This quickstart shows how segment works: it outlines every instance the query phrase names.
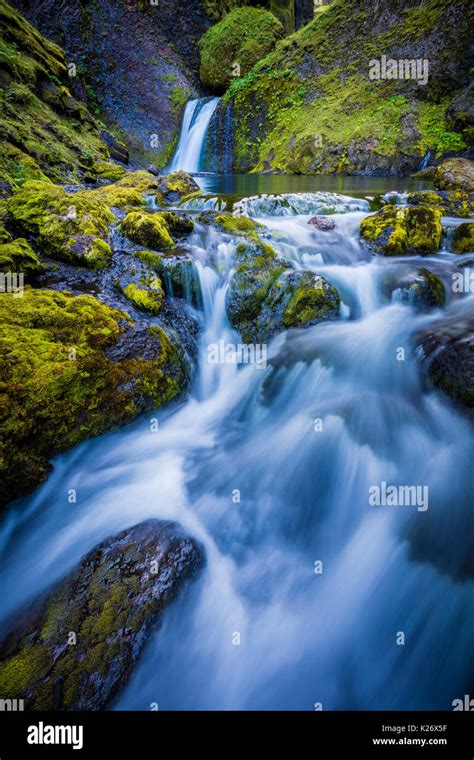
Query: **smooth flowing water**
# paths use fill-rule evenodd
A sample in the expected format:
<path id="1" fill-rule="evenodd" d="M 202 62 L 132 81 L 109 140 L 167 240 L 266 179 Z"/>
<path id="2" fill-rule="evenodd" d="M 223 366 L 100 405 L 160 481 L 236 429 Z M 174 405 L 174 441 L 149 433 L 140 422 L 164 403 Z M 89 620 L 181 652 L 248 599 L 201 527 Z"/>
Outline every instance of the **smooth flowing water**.
<path id="1" fill-rule="evenodd" d="M 170 171 L 181 170 L 189 172 L 198 172 L 206 169 L 202 164 L 204 139 L 206 132 L 218 102 L 219 98 L 203 98 L 190 101 L 186 104 L 178 146 L 170 166 Z"/>
<path id="2" fill-rule="evenodd" d="M 472 428 L 447 400 L 421 382 L 414 335 L 440 314 L 419 314 L 397 292 L 389 299 L 383 286 L 388 273 L 427 265 L 448 282 L 459 258 L 444 251 L 433 257 L 403 261 L 369 257 L 358 243 L 358 224 L 369 209 L 366 201 L 319 193 L 300 200 L 300 207 L 256 198 L 243 201 L 240 207 L 267 227 L 261 233 L 293 266 L 321 273 L 340 290 L 343 301 L 340 320 L 277 336 L 270 345 L 268 367 L 208 363 L 208 346 L 215 342 L 240 343 L 226 318 L 225 297 L 233 271 L 237 239 L 197 223 L 191 241 L 203 297 L 198 374 L 188 399 L 176 408 L 144 416 L 130 426 L 81 445 L 56 460 L 53 475 L 36 493 L 11 510 L 2 527 L 3 617 L 63 575 L 88 550 L 109 535 L 149 517 L 177 520 L 206 547 L 207 566 L 165 615 L 162 627 L 154 634 L 129 683 L 118 699 L 116 709 L 150 709 L 151 702 L 163 709 L 312 709 L 321 702 L 324 709 L 450 709 L 452 700 L 468 692 L 471 677 L 474 583 L 461 572 L 473 555 L 472 470 Z M 369 488 L 384 481 L 399 485 L 429 486 L 429 508 L 369 506 Z M 330 204 L 336 229 L 322 233 L 307 223 L 309 216 Z M 465 296 L 446 309 L 472 310 L 474 296 Z M 77 505 L 66 502 L 69 488 L 77 489 Z M 159 416 L 159 432 L 151 432 L 150 418 Z M 396 360 L 399 347 L 405 348 L 405 361 Z"/>

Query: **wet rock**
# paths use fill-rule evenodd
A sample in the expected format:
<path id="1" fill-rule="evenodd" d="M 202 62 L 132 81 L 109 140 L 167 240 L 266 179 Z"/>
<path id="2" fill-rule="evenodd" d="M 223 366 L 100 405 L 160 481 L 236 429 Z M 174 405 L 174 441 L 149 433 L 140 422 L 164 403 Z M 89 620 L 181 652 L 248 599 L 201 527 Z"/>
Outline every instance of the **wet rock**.
<path id="1" fill-rule="evenodd" d="M 474 407 L 474 317 L 462 301 L 451 312 L 430 325 L 418 335 L 417 342 L 422 351 L 423 360 L 427 368 L 428 375 L 433 385 L 464 406 L 470 408 Z"/>
<path id="2" fill-rule="evenodd" d="M 271 247 L 261 242 L 240 243 L 237 249 L 237 268 L 229 289 L 226 303 L 228 316 L 231 322 L 239 331 L 246 342 L 264 342 L 280 331 L 294 327 L 310 326 L 323 321 L 337 318 L 339 314 L 340 299 L 337 290 L 330 285 L 325 278 L 312 272 L 294 271 L 287 268 L 286 262 L 278 258 Z"/>
<path id="3" fill-rule="evenodd" d="M 335 229 L 335 224 L 334 220 L 329 217 L 321 216 L 316 216 L 309 219 L 307 223 L 317 228 L 317 229 L 321 231 L 330 231 Z"/>
<path id="4" fill-rule="evenodd" d="M 155 176 L 159 176 L 160 173 L 158 168 L 157 168 L 155 164 L 152 164 L 147 167 L 147 171 Z"/>
<path id="5" fill-rule="evenodd" d="M 105 540 L 88 553 L 73 571 L 44 597 L 20 612 L 10 624 L 10 631 L 0 646 L 2 661 L 0 668 L 0 698 L 24 698 L 28 710 L 53 710 L 54 685 L 59 677 L 63 678 L 65 710 L 101 710 L 107 707 L 125 684 L 152 630 L 159 626 L 161 614 L 181 590 L 184 583 L 201 569 L 204 563 L 203 549 L 175 523 L 148 520 Z"/>
<path id="6" fill-rule="evenodd" d="M 460 158 L 452 158 L 442 163 L 437 169 L 434 179 L 435 186 L 442 190 L 459 190 L 467 192 L 474 192 L 474 163 L 468 159 Z"/>
<path id="7" fill-rule="evenodd" d="M 129 213 L 122 221 L 120 227 L 121 232 L 131 240 L 136 243 L 159 251 L 164 249 L 173 247 L 174 243 L 168 225 L 162 215 L 141 210 L 137 210 Z"/>
<path id="8" fill-rule="evenodd" d="M 424 268 L 420 268 L 414 271 L 410 271 L 403 273 L 397 270 L 388 272 L 383 284 L 383 288 L 385 293 L 388 298 L 395 298 L 403 303 L 413 306 L 419 310 L 423 311 L 435 308 L 440 308 L 444 305 L 446 298 L 445 288 L 440 278 L 435 274 Z"/>
<path id="9" fill-rule="evenodd" d="M 441 210 L 428 207 L 417 207 L 388 205 L 372 215 L 362 220 L 360 224 L 360 233 L 362 238 L 371 250 L 378 254 L 386 256 L 399 256 L 409 254 L 427 255 L 437 252 L 440 248 L 442 232 L 441 221 Z"/>
<path id="10" fill-rule="evenodd" d="M 129 161 L 129 153 L 125 144 L 117 140 L 111 133 L 104 129 L 100 133 L 101 139 L 108 148 L 109 152 L 111 158 L 127 165 Z"/>

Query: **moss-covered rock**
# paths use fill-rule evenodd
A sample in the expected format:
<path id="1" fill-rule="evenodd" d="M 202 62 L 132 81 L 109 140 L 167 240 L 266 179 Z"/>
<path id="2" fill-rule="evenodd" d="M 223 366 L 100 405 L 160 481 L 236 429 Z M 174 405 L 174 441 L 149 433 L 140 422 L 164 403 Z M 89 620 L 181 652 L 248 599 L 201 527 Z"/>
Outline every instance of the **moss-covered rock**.
<path id="1" fill-rule="evenodd" d="M 180 215 L 173 211 L 164 211 L 159 213 L 160 217 L 164 219 L 171 233 L 177 236 L 188 236 L 194 229 L 194 223 L 192 218 Z"/>
<path id="2" fill-rule="evenodd" d="M 63 188 L 48 182 L 28 181 L 7 201 L 7 208 L 16 223 L 23 232 L 34 236 L 37 244 L 49 256 L 98 269 L 108 265 L 112 254 L 109 242 L 109 226 L 116 218 L 103 200 L 89 191 L 80 191 L 74 194 L 67 193 Z"/>
<path id="3" fill-rule="evenodd" d="M 137 284 L 132 282 L 129 283 L 123 287 L 122 291 L 135 307 L 141 310 L 154 314 L 159 314 L 163 303 L 164 295 L 161 282 L 158 277 L 154 277 L 147 282 L 141 282 Z"/>
<path id="4" fill-rule="evenodd" d="M 388 205 L 374 214 L 363 219 L 360 224 L 360 233 L 362 238 L 376 253 L 387 256 L 397 256 L 409 254 L 417 254 L 426 255 L 434 253 L 440 249 L 442 232 L 441 221 L 441 211 L 435 208 L 427 207 L 416 207 Z"/>
<path id="5" fill-rule="evenodd" d="M 162 205 L 177 205 L 185 198 L 196 193 L 200 192 L 200 188 L 191 176 L 186 172 L 179 170 L 163 176 L 159 177 L 157 183 L 157 194 L 156 198 L 158 203 Z"/>
<path id="6" fill-rule="evenodd" d="M 44 268 L 37 255 L 25 239 L 21 238 L 0 245 L 0 271 L 4 273 L 7 272 L 20 272 L 33 275 L 39 274 Z"/>
<path id="7" fill-rule="evenodd" d="M 257 223 L 245 216 L 235 216 L 230 213 L 221 213 L 215 216 L 214 221 L 219 227 L 232 234 L 240 234 L 244 233 L 247 234 L 253 231 L 257 228 Z"/>
<path id="8" fill-rule="evenodd" d="M 340 298 L 337 290 L 330 285 L 325 278 L 312 272 L 289 270 L 284 261 L 278 258 L 274 250 L 266 244 L 254 241 L 239 244 L 236 251 L 237 267 L 228 292 L 227 301 L 227 312 L 231 322 L 241 334 L 244 342 L 264 342 L 280 331 L 294 327 L 309 326 L 327 320 L 337 318 L 339 314 Z"/>
<path id="9" fill-rule="evenodd" d="M 174 523 L 149 520 L 107 539 L 90 551 L 73 571 L 47 594 L 8 623 L 8 635 L 0 646 L 2 661 L 0 668 L 0 698 L 24 699 L 28 710 L 53 710 L 56 678 L 62 677 L 65 710 L 104 710 L 124 685 L 151 631 L 159 625 L 161 613 L 176 596 L 184 582 L 202 568 L 204 561 L 203 548 Z M 72 644 L 71 633 L 76 635 Z"/>
<path id="10" fill-rule="evenodd" d="M 474 192 L 474 163 L 468 159 L 458 158 L 451 158 L 441 164 L 437 169 L 434 178 L 435 186 L 441 190 L 460 190 L 466 192 Z"/>
<path id="11" fill-rule="evenodd" d="M 125 169 L 119 165 L 111 162 L 100 161 L 93 163 L 93 172 L 102 179 L 109 180 L 113 182 L 121 179 L 127 173 Z"/>
<path id="12" fill-rule="evenodd" d="M 108 157 L 108 148 L 101 139 L 100 126 L 91 115 L 84 104 L 73 97 L 69 88 L 71 84 L 65 55 L 60 47 L 44 37 L 13 8 L 3 0 L 0 0 L 0 138 L 2 145 L 0 156 L 0 176 L 17 185 L 31 179 L 42 179 L 46 176 L 55 181 L 80 181 L 95 161 L 102 162 Z"/>
<path id="13" fill-rule="evenodd" d="M 126 235 L 129 239 L 138 244 L 157 250 L 161 250 L 173 247 L 174 243 L 173 239 L 170 234 L 169 228 L 166 219 L 159 213 L 153 213 L 146 211 L 131 211 L 123 220 L 120 225 L 121 232 Z"/>
<path id="14" fill-rule="evenodd" d="M 67 294 L 26 288 L 22 298 L 0 293 L 0 454 L 1 504 L 31 490 L 46 476 L 50 457 L 81 441 L 132 419 L 141 411 L 162 405 L 178 395 L 186 384 L 186 374 L 181 353 L 162 329 L 135 323 L 122 312 L 110 308 L 90 296 L 73 297 Z"/>
<path id="15" fill-rule="evenodd" d="M 449 191 L 425 191 L 408 193 L 407 202 L 412 205 L 417 206 L 429 206 L 441 210 L 443 214 L 463 218 L 470 217 L 474 212 L 474 193 L 469 193 L 459 190 L 453 190 Z"/>
<path id="16" fill-rule="evenodd" d="M 235 76 L 245 76 L 259 60 L 269 53 L 283 34 L 283 27 L 280 21 L 271 13 L 265 10 L 249 7 L 235 8 L 206 32 L 199 43 L 201 56 L 200 77 L 203 83 L 217 91 L 224 91 Z"/>
<path id="17" fill-rule="evenodd" d="M 454 231 L 452 236 L 451 243 L 453 252 L 459 254 L 474 253 L 474 223 L 467 223 L 467 222 L 457 226 Z"/>
<path id="18" fill-rule="evenodd" d="M 227 295 L 226 307 L 229 320 L 240 332 L 244 341 L 249 342 L 257 340 L 256 322 L 261 312 L 268 293 L 274 281 L 286 268 L 286 264 L 278 258 L 274 250 L 269 245 L 259 242 L 242 242 L 236 248 L 236 271 L 232 279 Z"/>

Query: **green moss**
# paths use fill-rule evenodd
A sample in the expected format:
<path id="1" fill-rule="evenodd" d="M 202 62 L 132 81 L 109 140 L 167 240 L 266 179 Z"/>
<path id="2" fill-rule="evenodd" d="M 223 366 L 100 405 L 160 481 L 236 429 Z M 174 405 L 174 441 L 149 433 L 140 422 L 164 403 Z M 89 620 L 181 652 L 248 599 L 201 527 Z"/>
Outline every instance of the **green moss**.
<path id="1" fill-rule="evenodd" d="M 474 253 L 474 223 L 463 223 L 456 227 L 453 233 L 452 240 L 452 248 L 453 252 L 459 254 Z"/>
<path id="2" fill-rule="evenodd" d="M 333 317 L 337 314 L 340 301 L 338 293 L 336 289 L 332 287 L 325 288 L 306 283 L 294 289 L 289 302 L 284 312 L 283 319 L 285 328 L 296 327 Z"/>
<path id="3" fill-rule="evenodd" d="M 165 219 L 158 213 L 152 213 L 145 211 L 132 211 L 125 217 L 120 226 L 121 231 L 135 243 L 154 249 L 160 250 L 170 248 L 174 246 L 174 242 L 170 234 L 168 226 Z"/>
<path id="4" fill-rule="evenodd" d="M 237 70 L 237 76 L 245 76 L 259 59 L 268 54 L 283 35 L 283 26 L 269 11 L 248 7 L 234 9 L 204 34 L 199 44 L 201 57 L 200 70 L 201 81 L 206 85 L 216 90 L 223 90 L 230 84 Z"/>
<path id="5" fill-rule="evenodd" d="M 123 290 L 124 295 L 139 309 L 154 314 L 158 314 L 161 309 L 164 297 L 160 278 L 156 277 L 147 285 L 137 285 L 134 283 L 129 283 Z"/>
<path id="6" fill-rule="evenodd" d="M 36 274 L 42 272 L 44 268 L 36 254 L 25 239 L 20 238 L 13 241 L 0 245 L 0 270 L 5 273 L 9 271 L 14 272 L 21 272 L 31 274 Z"/>
<path id="7" fill-rule="evenodd" d="M 234 216 L 230 214 L 220 214 L 215 218 L 215 222 L 221 227 L 232 234 L 239 233 L 247 233 L 255 230 L 257 225 L 254 221 L 244 216 Z"/>
<path id="8" fill-rule="evenodd" d="M 24 232 L 34 234 L 40 248 L 50 256 L 98 269 L 108 265 L 112 254 L 109 244 L 109 226 L 116 218 L 102 199 L 89 191 L 80 191 L 74 194 L 69 194 L 62 188 L 45 182 L 35 181 L 27 181 L 7 202 L 7 209 Z"/>
<path id="9" fill-rule="evenodd" d="M 180 170 L 164 176 L 160 177 L 158 181 L 158 185 L 157 202 L 162 205 L 182 202 L 183 198 L 200 191 L 199 187 L 189 174 Z"/>
<path id="10" fill-rule="evenodd" d="M 26 693 L 30 684 L 45 675 L 49 666 L 49 662 L 46 651 L 43 647 L 26 644 L 17 655 L 0 664 L 0 693 L 3 698 L 22 698 Z"/>
<path id="11" fill-rule="evenodd" d="M 101 125 L 95 121 L 83 103 L 73 98 L 68 88 L 70 83 L 65 56 L 61 48 L 43 37 L 12 7 L 0 0 L 0 62 L 2 74 L 0 85 L 0 139 L 4 145 L 0 158 L 0 174 L 15 183 L 20 184 L 31 179 L 42 179 L 46 176 L 56 182 L 76 182 L 82 179 L 87 170 L 96 161 L 102 164 L 109 153 L 100 138 Z M 90 163 L 85 161 L 85 156 L 90 156 Z"/>
<path id="12" fill-rule="evenodd" d="M 395 165 L 406 171 L 407 159 L 418 163 L 429 148 L 434 158 L 446 151 L 460 151 L 468 146 L 467 136 L 449 129 L 447 115 L 453 95 L 452 85 L 437 81 L 435 92 L 431 93 L 431 79 L 426 91 L 431 95 L 424 98 L 416 83 L 369 79 L 369 61 L 385 53 L 396 56 L 402 40 L 408 44 L 418 37 L 420 27 L 413 27 L 402 9 L 393 11 L 393 20 L 374 27 L 370 8 L 355 0 L 336 0 L 323 14 L 283 41 L 245 76 L 235 81 L 224 96 L 221 108 L 228 108 L 234 118 L 234 171 L 275 171 L 305 173 L 350 173 L 375 165 L 388 171 Z M 442 25 L 445 13 L 448 29 L 453 27 L 448 5 L 438 0 L 428 0 L 418 15 L 424 19 L 423 34 L 437 34 L 437 24 Z M 461 52 L 470 37 L 466 14 L 456 26 Z M 447 43 L 443 55 L 450 60 L 463 55 L 455 46 Z M 455 65 L 462 66 L 462 57 Z M 341 60 L 342 47 L 346 53 Z"/>
<path id="13" fill-rule="evenodd" d="M 0 294 L 0 475 L 3 485 L 0 498 L 3 503 L 29 490 L 43 479 L 48 469 L 48 458 L 80 441 L 131 419 L 144 409 L 159 406 L 177 395 L 184 380 L 180 353 L 163 331 L 150 333 L 153 338 L 154 352 L 147 361 L 129 350 L 123 360 L 111 361 L 105 351 L 114 346 L 131 321 L 125 314 L 110 308 L 90 296 L 75 297 L 56 292 L 26 288 L 22 298 L 14 298 L 9 294 Z"/>
<path id="14" fill-rule="evenodd" d="M 420 207 L 400 207 L 389 205 L 374 214 L 363 219 L 360 224 L 360 233 L 363 239 L 369 243 L 376 253 L 388 256 L 400 256 L 408 253 L 426 255 L 438 251 L 441 243 L 442 228 L 440 223 L 441 212 L 438 208 Z"/>
<path id="15" fill-rule="evenodd" d="M 463 218 L 470 217 L 474 212 L 474 194 L 459 190 L 453 190 L 442 192 L 429 191 L 413 192 L 408 194 L 407 199 L 408 203 L 417 206 L 428 206 L 440 209 L 444 215 L 448 215 Z"/>
<path id="16" fill-rule="evenodd" d="M 118 165 L 111 162 L 96 161 L 93 165 L 93 170 L 100 178 L 112 181 L 120 180 L 127 172 L 124 168 Z"/>
<path id="17" fill-rule="evenodd" d="M 150 251 L 139 251 L 134 254 L 138 259 L 147 265 L 153 270 L 158 273 L 161 271 L 163 259 L 159 254 L 154 253 Z"/>
<path id="18" fill-rule="evenodd" d="M 281 23 L 285 34 L 289 34 L 295 30 L 295 0 L 270 0 L 270 10 Z"/>

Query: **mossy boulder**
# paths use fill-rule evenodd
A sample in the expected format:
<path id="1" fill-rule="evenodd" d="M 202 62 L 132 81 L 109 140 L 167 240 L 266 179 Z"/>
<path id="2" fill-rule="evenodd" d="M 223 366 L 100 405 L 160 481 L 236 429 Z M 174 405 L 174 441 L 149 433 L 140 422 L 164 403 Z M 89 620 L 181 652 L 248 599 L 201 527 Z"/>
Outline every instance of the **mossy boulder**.
<path id="1" fill-rule="evenodd" d="M 159 177 L 157 181 L 157 193 L 156 198 L 158 203 L 162 205 L 178 205 L 183 199 L 196 193 L 201 192 L 199 187 L 192 177 L 186 172 L 179 170 L 163 176 Z"/>
<path id="2" fill-rule="evenodd" d="M 468 159 L 458 158 L 451 158 L 442 163 L 437 169 L 434 178 L 435 186 L 441 190 L 460 190 L 466 192 L 470 192 L 474 191 L 474 163 Z"/>
<path id="3" fill-rule="evenodd" d="M 283 37 L 283 25 L 270 11 L 249 7 L 235 8 L 204 34 L 200 41 L 200 79 L 206 85 L 216 91 L 223 92 L 235 77 L 245 76 L 257 62 L 273 49 L 277 41 Z"/>
<path id="4" fill-rule="evenodd" d="M 160 406 L 179 395 L 186 385 L 187 377 L 181 351 L 161 328 L 136 323 L 120 311 L 110 308 L 88 295 L 73 297 L 68 294 L 26 287 L 22 298 L 6 293 L 0 295 L 0 456 L 1 504 L 5 503 L 33 489 L 47 474 L 51 457 L 81 441 L 132 419 L 142 411 Z"/>
<path id="5" fill-rule="evenodd" d="M 131 211 L 123 220 L 120 225 L 121 232 L 134 242 L 152 249 L 161 250 L 174 247 L 174 242 L 170 232 L 166 219 L 160 214 L 147 211 Z"/>
<path id="6" fill-rule="evenodd" d="M 474 223 L 465 222 L 457 226 L 454 231 L 451 240 L 452 252 L 459 254 L 474 253 Z"/>
<path id="7" fill-rule="evenodd" d="M 80 191 L 74 194 L 67 193 L 63 188 L 48 182 L 36 181 L 27 181 L 7 202 L 7 208 L 17 225 L 23 232 L 34 236 L 37 246 L 49 256 L 96 269 L 102 268 L 110 262 L 112 254 L 109 242 L 109 226 L 115 221 L 115 217 L 106 204 L 100 197 L 88 191 Z"/>
<path id="8" fill-rule="evenodd" d="M 362 238 L 375 253 L 386 256 L 399 256 L 408 254 L 429 255 L 439 250 L 441 243 L 442 229 L 440 220 L 442 215 L 439 209 L 428 207 L 417 207 L 388 205 L 374 214 L 363 219 L 360 224 L 360 233 Z"/>
<path id="9" fill-rule="evenodd" d="M 52 710 L 58 708 L 54 701 L 55 685 L 58 678 L 63 678 L 64 708 L 68 710 L 104 710 L 126 682 L 151 632 L 159 626 L 161 614 L 180 591 L 183 584 L 200 570 L 204 563 L 203 548 L 175 523 L 148 520 L 105 540 L 89 552 L 66 578 L 7 624 L 8 634 L 0 645 L 2 660 L 0 667 L 0 699 L 24 699 L 28 710 Z"/>
<path id="10" fill-rule="evenodd" d="M 19 272 L 35 276 L 45 269 L 37 255 L 25 239 L 20 238 L 0 245 L 0 271 L 4 273 L 7 272 Z"/>
<path id="11" fill-rule="evenodd" d="M 474 192 L 469 193 L 459 190 L 452 190 L 450 191 L 422 191 L 409 193 L 407 197 L 407 201 L 410 205 L 419 206 L 429 206 L 441 210 L 444 215 L 454 216 L 462 218 L 470 217 L 474 212 Z"/>
<path id="12" fill-rule="evenodd" d="M 202 307 L 202 297 L 199 278 L 192 258 L 184 255 L 176 256 L 164 256 L 148 251 L 139 251 L 133 255 L 161 278 L 160 282 L 167 297 L 183 299 L 197 307 Z"/>
<path id="13" fill-rule="evenodd" d="M 189 235 L 194 229 L 194 223 L 192 218 L 190 217 L 180 215 L 173 211 L 165 211 L 159 212 L 159 216 L 164 219 L 171 233 L 179 237 Z"/>
<path id="14" fill-rule="evenodd" d="M 382 285 L 384 293 L 389 300 L 395 298 L 401 302 L 410 305 L 421 311 L 426 311 L 435 308 L 440 308 L 444 306 L 446 298 L 445 288 L 441 279 L 426 268 L 421 268 L 404 272 L 400 272 L 398 268 L 392 269 L 387 273 Z"/>
<path id="15" fill-rule="evenodd" d="M 262 310 L 266 297 L 274 281 L 286 268 L 285 262 L 278 258 L 276 253 L 268 244 L 260 242 L 243 242 L 238 245 L 236 251 L 236 270 L 231 282 L 227 295 L 226 307 L 229 320 L 240 332 L 244 341 L 249 342 L 256 340 L 258 331 L 256 327 L 256 322 Z"/>
<path id="16" fill-rule="evenodd" d="M 284 261 L 278 258 L 274 250 L 268 244 L 252 242 L 238 244 L 236 256 L 238 265 L 229 289 L 227 299 L 227 312 L 231 322 L 241 334 L 244 342 L 264 342 L 280 331 L 295 327 L 310 326 L 326 320 L 335 319 L 339 316 L 340 298 L 337 290 L 330 285 L 325 278 L 312 272 L 290 270 Z"/>

